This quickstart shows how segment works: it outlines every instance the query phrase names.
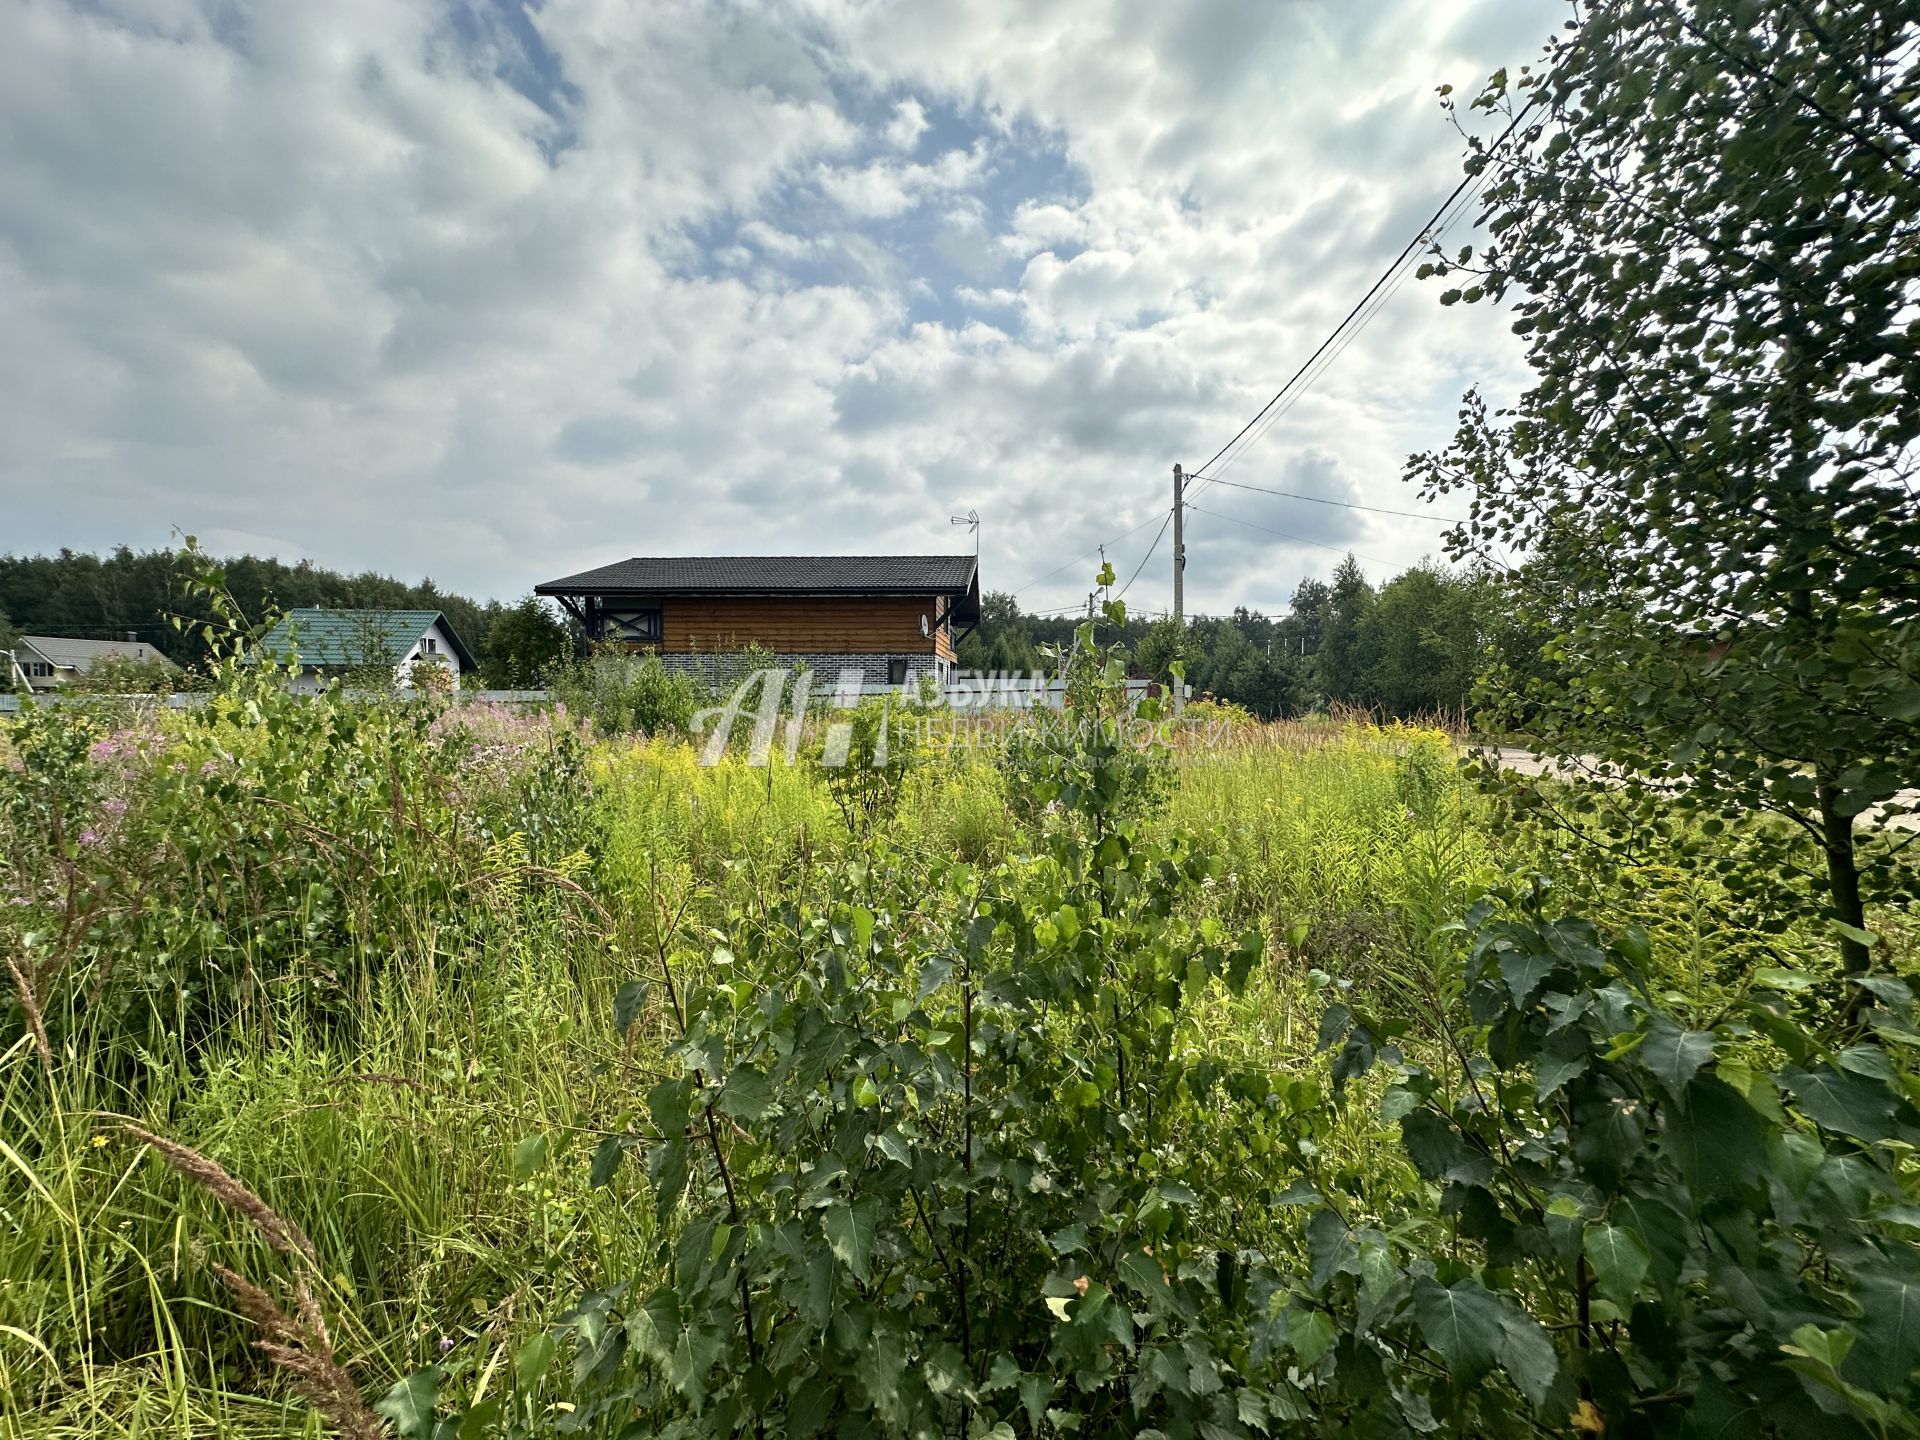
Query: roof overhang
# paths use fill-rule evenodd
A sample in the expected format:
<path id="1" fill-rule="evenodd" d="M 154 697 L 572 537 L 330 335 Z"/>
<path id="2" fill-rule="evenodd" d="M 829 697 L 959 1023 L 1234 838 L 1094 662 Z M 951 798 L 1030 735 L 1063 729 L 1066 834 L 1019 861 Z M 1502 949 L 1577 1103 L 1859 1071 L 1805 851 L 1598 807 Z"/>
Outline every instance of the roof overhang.
<path id="1" fill-rule="evenodd" d="M 949 598 L 948 615 L 963 622 L 978 619 L 980 601 L 979 572 L 977 556 L 939 557 L 952 565 L 953 575 L 880 582 L 864 579 L 843 584 L 795 583 L 756 583 L 750 579 L 717 581 L 683 578 L 653 583 L 635 583 L 612 573 L 625 567 L 616 565 L 535 585 L 534 594 L 564 600 L 587 597 L 599 599 L 656 600 L 678 597 L 792 598 L 797 599 L 924 597 Z M 883 563 L 891 557 L 872 557 Z"/>

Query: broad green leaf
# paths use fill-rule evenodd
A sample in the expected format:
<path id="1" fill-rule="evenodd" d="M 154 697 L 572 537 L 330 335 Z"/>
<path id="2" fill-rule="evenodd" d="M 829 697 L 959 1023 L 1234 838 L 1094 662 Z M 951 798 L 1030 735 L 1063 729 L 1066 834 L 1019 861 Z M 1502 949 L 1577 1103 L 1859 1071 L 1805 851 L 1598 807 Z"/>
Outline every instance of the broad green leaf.
<path id="1" fill-rule="evenodd" d="M 1895 1118 L 1899 1098 L 1883 1084 L 1859 1075 L 1838 1071 L 1825 1065 L 1810 1071 L 1789 1064 L 1781 1069 L 1780 1080 L 1801 1110 L 1826 1129 L 1870 1142 L 1889 1139 L 1899 1131 Z"/>
<path id="2" fill-rule="evenodd" d="M 432 1440 L 436 1424 L 436 1411 L 439 1388 L 445 1373 L 440 1367 L 434 1366 L 415 1371 L 394 1385 L 374 1406 L 375 1411 L 393 1421 L 400 1440 Z"/>
<path id="3" fill-rule="evenodd" d="M 1403 1144 L 1416 1169 L 1429 1180 L 1454 1181 L 1469 1185 L 1484 1185 L 1492 1176 L 1492 1165 L 1488 1158 L 1470 1146 L 1448 1120 L 1431 1109 L 1423 1108 L 1404 1117 L 1400 1123 Z"/>
<path id="4" fill-rule="evenodd" d="M 548 1138 L 544 1135 L 534 1135 L 522 1139 L 516 1146 L 514 1153 L 514 1170 L 517 1178 L 525 1180 L 546 1166 L 550 1149 Z"/>
<path id="5" fill-rule="evenodd" d="M 550 1369 L 556 1353 L 556 1343 L 551 1333 L 543 1331 L 525 1342 L 516 1353 L 514 1361 L 515 1375 L 519 1388 L 524 1391 L 531 1391 L 537 1388 Z"/>
<path id="6" fill-rule="evenodd" d="M 1920 1277 L 1870 1269 L 1857 1276 L 1855 1296 L 1864 1314 L 1855 1351 L 1855 1361 L 1870 1383 L 1887 1393 L 1897 1393 L 1910 1383 L 1914 1370 L 1920 1366 Z"/>
<path id="7" fill-rule="evenodd" d="M 828 1207 L 822 1215 L 822 1223 L 830 1250 L 860 1283 L 866 1283 L 875 1242 L 879 1206 L 876 1200 L 868 1198 L 851 1205 L 839 1200 Z"/>
<path id="8" fill-rule="evenodd" d="M 873 1407 L 884 1416 L 891 1416 L 898 1413 L 900 1401 L 899 1385 L 906 1368 L 906 1353 L 900 1337 L 890 1329 L 874 1336 L 862 1350 L 854 1366 L 854 1375 Z"/>
<path id="9" fill-rule="evenodd" d="M 690 1327 L 681 1331 L 674 1343 L 665 1369 L 667 1381 L 698 1407 L 707 1394 L 706 1380 L 724 1349 L 724 1342 L 721 1336 L 704 1328 Z"/>
<path id="10" fill-rule="evenodd" d="M 1302 1370 L 1312 1370 L 1333 1347 L 1336 1337 L 1335 1329 L 1331 1317 L 1320 1311 L 1296 1311 L 1291 1316 L 1289 1332 L 1296 1360 Z"/>
<path id="11" fill-rule="evenodd" d="M 1560 1376 L 1558 1355 L 1546 1330 L 1533 1318 L 1515 1307 L 1503 1305 L 1498 1356 L 1500 1365 L 1531 1405 L 1544 1410 Z"/>
<path id="12" fill-rule="evenodd" d="M 589 1188 L 599 1188 L 609 1183 L 616 1171 L 624 1152 L 623 1136 L 610 1135 L 602 1138 L 596 1147 L 591 1164 L 589 1176 Z"/>
<path id="13" fill-rule="evenodd" d="M 1055 1255 L 1066 1255 L 1085 1251 L 1088 1246 L 1088 1238 L 1086 1226 L 1076 1223 L 1055 1231 L 1049 1238 L 1049 1243 Z"/>
<path id="14" fill-rule="evenodd" d="M 1766 1169 L 1765 1134 L 1761 1118 L 1739 1093 L 1712 1075 L 1699 1075 L 1687 1088 L 1683 1101 L 1670 1120 L 1665 1145 L 1676 1156 L 1683 1176 L 1694 1193 L 1696 1205 L 1708 1197 L 1732 1195 L 1761 1183 Z"/>
<path id="15" fill-rule="evenodd" d="M 736 1068 L 728 1078 L 717 1103 L 722 1112 L 744 1121 L 758 1119 L 773 1103 L 772 1086 L 767 1075 L 752 1065 L 743 1065 Z"/>
<path id="16" fill-rule="evenodd" d="M 1637 1292 L 1651 1265 L 1652 1257 L 1648 1247 L 1632 1229 L 1611 1224 L 1596 1224 L 1588 1227 L 1583 1238 L 1584 1252 L 1595 1273 L 1601 1294 L 1619 1306 L 1623 1314 L 1630 1313 Z"/>
<path id="17" fill-rule="evenodd" d="M 1133 1251 L 1123 1258 L 1118 1267 L 1119 1278 L 1126 1283 L 1144 1299 L 1147 1312 L 1156 1315 L 1163 1313 L 1172 1304 L 1173 1296 L 1158 1261 L 1140 1251 Z"/>
<path id="18" fill-rule="evenodd" d="M 1426 1344 L 1440 1356 L 1459 1382 L 1470 1383 L 1480 1378 L 1496 1365 L 1505 1335 L 1502 1305 L 1478 1282 L 1467 1278 L 1446 1288 L 1430 1277 L 1422 1276 L 1415 1280 L 1412 1297 L 1413 1310 Z"/>
<path id="19" fill-rule="evenodd" d="M 1535 1064 L 1535 1081 L 1538 1098 L 1543 1101 L 1556 1093 L 1569 1081 L 1577 1077 L 1588 1069 L 1590 1061 L 1588 1054 L 1582 1052 L 1569 1055 L 1543 1054 Z"/>
<path id="20" fill-rule="evenodd" d="M 1308 1222 L 1308 1243 L 1311 1282 L 1316 1292 L 1324 1293 L 1338 1273 L 1358 1271 L 1358 1253 L 1345 1223 L 1330 1210 L 1319 1210 Z"/>
<path id="21" fill-rule="evenodd" d="M 1714 1038 L 1710 1033 L 1682 1029 L 1664 1015 L 1656 1015 L 1648 1026 L 1645 1038 L 1636 1055 L 1661 1081 L 1670 1094 L 1678 1096 L 1714 1053 Z"/>
<path id="22" fill-rule="evenodd" d="M 1542 983 L 1559 966 L 1558 958 L 1550 954 L 1506 951 L 1499 956 L 1498 967 L 1511 995 L 1515 1006 L 1523 1009 L 1527 1007 Z"/>
<path id="23" fill-rule="evenodd" d="M 614 1021 L 618 1032 L 623 1035 L 630 1029 L 651 991 L 650 982 L 630 980 L 622 983 L 616 991 L 614 1003 Z"/>

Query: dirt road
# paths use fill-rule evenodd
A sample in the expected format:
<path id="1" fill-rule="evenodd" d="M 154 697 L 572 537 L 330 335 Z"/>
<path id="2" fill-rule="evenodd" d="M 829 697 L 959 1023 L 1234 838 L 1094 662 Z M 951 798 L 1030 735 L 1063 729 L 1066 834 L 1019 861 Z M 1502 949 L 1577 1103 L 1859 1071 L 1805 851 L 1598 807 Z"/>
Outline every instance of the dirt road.
<path id="1" fill-rule="evenodd" d="M 1485 747 L 1485 752 L 1496 756 L 1501 767 L 1518 773 L 1533 775 L 1557 773 L 1555 764 L 1551 760 L 1525 750 L 1512 747 Z M 1907 830 L 1920 830 L 1920 814 L 1902 814 L 1882 818 L 1882 822 L 1892 828 Z M 1895 798 L 1897 803 L 1908 805 L 1920 804 L 1920 789 L 1910 789 L 1898 793 Z"/>

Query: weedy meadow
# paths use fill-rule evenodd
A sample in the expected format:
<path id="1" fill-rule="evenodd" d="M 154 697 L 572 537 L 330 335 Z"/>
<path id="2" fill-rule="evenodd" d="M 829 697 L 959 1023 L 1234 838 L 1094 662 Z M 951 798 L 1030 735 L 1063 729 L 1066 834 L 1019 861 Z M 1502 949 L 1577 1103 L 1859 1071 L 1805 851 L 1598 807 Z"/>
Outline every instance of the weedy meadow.
<path id="1" fill-rule="evenodd" d="M 1737 883 L 1745 825 L 1706 834 L 1658 816 L 1620 844 L 1603 795 L 1527 790 L 1475 769 L 1446 732 L 1347 719 L 1157 734 L 1031 717 L 990 745 L 933 743 L 872 705 L 852 715 L 853 765 L 825 765 L 821 725 L 759 764 L 567 710 L 296 697 L 233 654 L 196 710 L 30 709 L 8 723 L 0 782 L 0 946 L 8 965 L 0 1054 L 0 1428 L 10 1435 L 1164 1436 L 1911 1433 L 1920 1315 L 1911 929 L 1890 909 L 1856 1020 L 1826 932 L 1807 904 Z M 1129 717 L 1119 665 L 1085 638 L 1074 664 L 1071 717 L 1160 720 L 1153 699 Z"/>

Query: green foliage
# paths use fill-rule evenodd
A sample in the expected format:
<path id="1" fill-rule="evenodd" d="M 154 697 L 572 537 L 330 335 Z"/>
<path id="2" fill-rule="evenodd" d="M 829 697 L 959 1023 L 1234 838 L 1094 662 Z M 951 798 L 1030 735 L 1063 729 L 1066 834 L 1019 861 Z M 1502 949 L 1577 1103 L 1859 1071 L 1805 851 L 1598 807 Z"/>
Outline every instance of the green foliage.
<path id="1" fill-rule="evenodd" d="M 109 1048 L 190 1044 L 248 1009 L 294 1007 L 336 1012 L 365 974 L 401 947 L 418 951 L 460 937 L 468 914 L 456 875 L 485 838 L 460 821 L 453 752 L 433 742 L 430 707 L 318 703 L 286 692 L 285 671 L 250 654 L 254 634 L 224 590 L 224 573 L 206 564 L 191 579 L 221 623 L 204 627 L 214 693 L 205 704 L 180 712 L 177 738 L 164 743 L 149 721 L 112 729 L 103 715 L 36 706 L 13 729 L 17 767 L 0 769 L 0 801 L 22 894 L 16 904 L 17 944 L 55 1033 L 103 1036 Z"/>
<path id="2" fill-rule="evenodd" d="M 1392 1047 L 1406 1021 L 1331 1008 L 1322 1038 L 1338 1049 L 1332 1074 L 1348 1086 L 1377 1065 L 1394 1075 L 1377 1105 L 1398 1131 L 1413 1172 L 1403 1190 L 1323 1191 L 1308 1231 L 1313 1271 L 1291 1277 L 1289 1346 L 1323 1419 L 1363 1428 L 1440 1421 L 1455 1432 L 1522 1435 L 1563 1428 L 1576 1406 L 1606 1433 L 1911 1434 L 1920 1333 L 1910 1317 L 1920 1292 L 1900 1150 L 1920 1138 L 1913 1071 L 1914 997 L 1906 982 L 1870 981 L 1877 1045 L 1834 1046 L 1770 989 L 1746 992 L 1705 1030 L 1675 1020 L 1646 982 L 1646 939 L 1631 931 L 1610 946 L 1586 921 L 1544 918 L 1538 891 L 1475 908 L 1467 996 L 1479 1045 L 1450 1083 Z M 1299 1323 L 1324 1315 L 1332 1333 L 1308 1332 L 1304 1358 Z M 1771 1075 L 1754 1057 L 1771 1052 L 1787 1062 Z"/>
<path id="3" fill-rule="evenodd" d="M 922 758 L 920 723 L 924 712 L 896 697 L 863 697 L 852 710 L 832 714 L 821 730 L 820 745 L 808 758 L 852 833 L 870 835 L 875 825 L 891 816 L 908 776 Z"/>
<path id="4" fill-rule="evenodd" d="M 1426 267 L 1457 285 L 1442 300 L 1511 299 L 1536 380 L 1513 407 L 1496 413 L 1470 394 L 1453 445 L 1411 467 L 1433 494 L 1469 489 L 1473 511 L 1455 542 L 1474 554 L 1495 543 L 1529 556 L 1514 578 L 1514 607 L 1548 635 L 1544 661 L 1498 675 L 1490 693 L 1530 742 L 1554 755 L 1600 757 L 1648 805 L 1682 805 L 1703 816 L 1765 808 L 1788 818 L 1815 846 L 1812 868 L 1783 848 L 1771 879 L 1825 912 L 1849 974 L 1866 974 L 1872 961 L 1867 906 L 1912 898 L 1910 875 L 1860 820 L 1920 774 L 1920 516 L 1911 487 L 1920 338 L 1911 322 L 1920 282 L 1900 257 L 1920 246 L 1920 172 L 1913 167 L 1912 13 L 1840 0 L 1690 7 L 1634 0 L 1590 8 L 1551 49 L 1540 73 L 1496 74 L 1471 108 L 1494 113 L 1532 107 L 1502 155 L 1471 138 L 1468 171 L 1484 176 L 1490 245 Z"/>
<path id="5" fill-rule="evenodd" d="M 1168 796 L 1172 777 L 1162 753 L 1162 701 L 1148 698 L 1130 712 L 1126 701 L 1125 662 L 1118 647 L 1099 644 L 1095 621 L 1082 624 L 1068 653 L 1051 657 L 1066 680 L 1062 708 L 1035 707 L 1007 736 L 999 755 L 1015 813 L 1036 826 L 1048 814 L 1057 814 L 1069 829 L 1096 815 L 1095 830 L 1109 823 L 1134 820 L 1156 808 Z M 1125 602 L 1104 597 L 1100 618 L 1117 631 L 1126 625 Z M 1110 598 L 1114 576 L 1110 564 L 1100 572 L 1101 594 Z M 1177 660 L 1170 671 L 1175 678 L 1181 674 Z"/>
<path id="6" fill-rule="evenodd" d="M 1336 571 L 1335 586 L 1308 579 L 1295 592 L 1290 613 L 1276 618 L 1238 606 L 1229 616 L 1192 618 L 1182 630 L 1166 617 L 1148 624 L 1138 619 L 1097 616 L 1096 635 L 1129 650 L 1134 673 L 1165 682 L 1177 661 L 1196 694 L 1214 695 L 1269 721 L 1332 705 L 1357 706 L 1406 717 L 1465 713 L 1499 597 L 1483 575 L 1422 563 L 1375 589 L 1349 556 Z M 958 659 L 965 669 L 1023 673 L 1046 668 L 1046 652 L 1068 650 L 1078 622 L 1025 616 L 1009 596 L 989 595 L 979 630 L 963 643 Z"/>
<path id="7" fill-rule="evenodd" d="M 1187 655 L 1187 632 L 1184 626 L 1168 616 L 1153 623 L 1133 651 L 1133 664 L 1135 670 L 1149 679 L 1162 684 L 1170 683 L 1175 666 L 1184 667 Z"/>
<path id="8" fill-rule="evenodd" d="M 556 699 L 572 713 L 583 716 L 599 734 L 683 735 L 691 730 L 695 714 L 707 697 L 701 682 L 688 671 L 667 666 L 655 652 L 635 653 L 618 644 L 597 646 L 589 655 L 549 671 L 548 680 Z"/>
<path id="9" fill-rule="evenodd" d="M 883 1433 L 1005 1433 L 1042 1424 L 1131 1437 L 1147 1414 L 1183 1431 L 1236 1416 L 1222 1382 L 1233 1366 L 1210 1322 L 1242 1295 L 1235 1260 L 1200 1242 L 1179 1139 L 1213 1093 L 1244 1090 L 1234 1076 L 1180 1058 L 1183 1003 L 1216 982 L 1242 986 L 1262 945 L 1179 915 L 1181 895 L 1216 871 L 1203 857 L 1109 814 L 1144 760 L 1094 729 L 1081 750 L 1056 753 L 1036 778 L 1082 818 L 1081 829 L 1060 828 L 1033 868 L 915 867 L 877 843 L 836 880 L 842 893 L 929 897 L 913 909 L 843 900 L 783 903 L 704 950 L 664 936 L 653 981 L 673 1036 L 666 1072 L 645 1096 L 651 1141 L 611 1139 L 603 1154 L 643 1147 L 657 1213 L 680 1224 L 660 1255 L 662 1282 L 648 1292 L 589 1294 L 566 1323 L 578 1383 L 569 1424 L 590 1427 L 637 1415 L 658 1434 L 837 1433 L 868 1425 Z M 1118 659 L 1099 657 L 1089 697 L 1119 682 Z"/>
<path id="10" fill-rule="evenodd" d="M 481 670 L 489 686 L 498 689 L 533 689 L 545 685 L 550 677 L 573 656 L 575 645 L 567 628 L 540 597 L 529 595 L 511 608 L 504 609 L 494 616 L 485 635 L 486 660 Z"/>
<path id="11" fill-rule="evenodd" d="M 67 693 L 103 695 L 148 695 L 165 696 L 179 691 L 200 689 L 204 681 L 193 672 L 182 670 L 160 659 L 140 660 L 124 656 L 107 656 L 93 662 L 85 674 L 77 676 L 63 688 Z"/>
<path id="12" fill-rule="evenodd" d="M 0 606 L 22 632 L 115 638 L 130 630 L 185 667 L 205 658 L 207 642 L 200 627 L 219 618 L 205 598 L 182 586 L 202 561 L 189 547 L 138 553 L 122 545 L 103 557 L 64 549 L 56 555 L 0 555 Z M 456 632 L 476 647 L 476 658 L 484 664 L 491 621 L 507 607 L 445 592 L 430 580 L 409 584 L 370 572 L 351 576 L 303 562 L 291 566 L 272 558 L 237 556 L 220 560 L 226 590 L 254 622 L 276 612 L 307 605 L 331 609 L 430 609 L 443 611 Z M 184 615 L 189 624 L 177 630 L 169 622 L 173 615 Z"/>

